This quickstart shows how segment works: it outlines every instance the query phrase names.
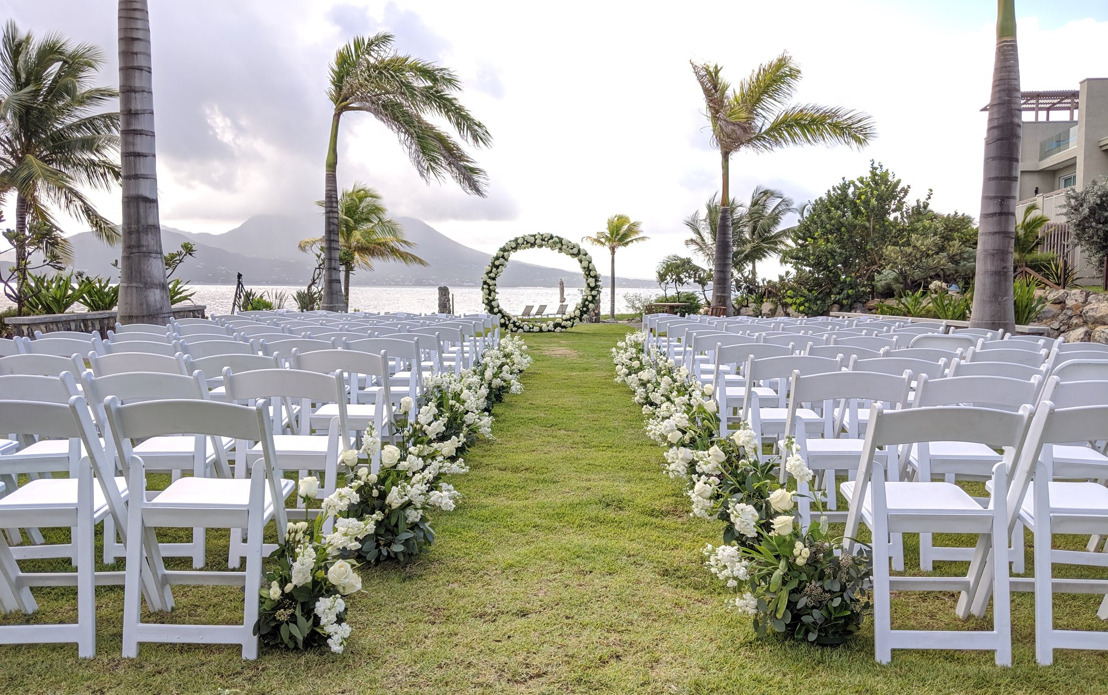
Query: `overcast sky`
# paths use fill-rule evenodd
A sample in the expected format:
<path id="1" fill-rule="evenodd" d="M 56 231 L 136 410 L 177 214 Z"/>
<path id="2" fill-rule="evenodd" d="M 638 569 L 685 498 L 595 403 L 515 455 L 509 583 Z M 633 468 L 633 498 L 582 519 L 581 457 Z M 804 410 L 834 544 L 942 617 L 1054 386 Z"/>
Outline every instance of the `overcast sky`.
<path id="1" fill-rule="evenodd" d="M 710 147 L 702 100 L 688 61 L 719 63 L 735 84 L 758 65 L 788 50 L 805 72 L 797 99 L 858 109 L 874 116 L 879 138 L 866 150 L 814 147 L 732 157 L 732 196 L 746 200 L 755 185 L 775 186 L 799 203 L 817 197 L 842 178 L 863 175 L 871 158 L 885 164 L 921 197 L 932 188 L 934 209 L 978 214 L 985 115 L 993 62 L 996 3 L 991 0 L 932 0 L 920 3 L 862 0 L 624 2 L 563 0 L 559 2 L 293 0 L 150 0 L 161 223 L 188 231 L 223 232 L 260 213 L 314 214 L 323 192 L 323 169 L 331 112 L 326 94 L 327 70 L 337 48 L 356 35 L 390 31 L 399 50 L 456 70 L 465 87 L 460 99 L 493 133 L 492 147 L 472 152 L 491 180 L 487 199 L 467 196 L 450 181 L 426 185 L 415 173 L 393 134 L 367 115 L 354 113 L 343 118 L 338 174 L 341 187 L 362 181 L 379 190 L 392 214 L 418 217 L 462 243 L 490 252 L 515 235 L 544 230 L 577 240 L 602 228 L 608 216 L 622 212 L 641 222 L 651 240 L 618 253 L 617 270 L 621 276 L 652 277 L 657 262 L 668 253 L 686 254 L 682 221 L 719 189 L 719 158 Z M 1108 77 L 1108 3 L 1101 0 L 1017 0 L 1023 89 L 1075 89 L 1084 77 Z M 39 36 L 52 31 L 102 47 L 107 55 L 102 83 L 117 85 L 115 0 L 0 0 L 3 15 Z M 95 196 L 104 213 L 119 220 L 119 192 Z M 605 251 L 593 255 L 606 268 Z"/>

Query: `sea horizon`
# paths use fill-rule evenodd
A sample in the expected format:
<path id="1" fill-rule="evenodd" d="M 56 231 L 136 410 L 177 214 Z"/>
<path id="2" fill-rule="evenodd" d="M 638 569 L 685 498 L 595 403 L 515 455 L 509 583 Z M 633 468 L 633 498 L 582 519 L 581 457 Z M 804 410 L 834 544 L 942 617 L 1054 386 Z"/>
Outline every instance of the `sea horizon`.
<path id="1" fill-rule="evenodd" d="M 393 312 L 436 313 L 438 308 L 438 290 L 436 286 L 356 286 L 351 287 L 351 310 L 379 313 Z M 543 304 L 547 305 L 545 313 L 549 314 L 557 310 L 559 303 L 559 287 L 499 287 L 498 292 L 499 303 L 508 311 L 519 315 L 528 304 L 536 309 Z M 193 284 L 189 288 L 195 292 L 192 302 L 198 305 L 204 305 L 209 316 L 230 313 L 235 291 L 234 284 Z M 459 314 L 484 312 L 480 285 L 451 287 L 455 313 Z M 270 297 L 282 292 L 287 296 L 283 308 L 295 311 L 294 293 L 305 287 L 286 285 L 252 285 L 247 288 L 256 292 L 265 292 Z M 633 294 L 661 295 L 661 289 L 639 288 L 623 288 L 616 286 L 616 313 L 631 312 L 626 297 Z M 570 309 L 581 299 L 583 289 L 566 287 L 563 296 Z M 602 313 L 606 312 L 610 301 L 610 291 L 606 286 L 602 293 L 600 307 Z M 5 297 L 0 296 L 0 310 L 15 305 Z M 79 311 L 84 309 L 78 305 L 70 311 Z"/>

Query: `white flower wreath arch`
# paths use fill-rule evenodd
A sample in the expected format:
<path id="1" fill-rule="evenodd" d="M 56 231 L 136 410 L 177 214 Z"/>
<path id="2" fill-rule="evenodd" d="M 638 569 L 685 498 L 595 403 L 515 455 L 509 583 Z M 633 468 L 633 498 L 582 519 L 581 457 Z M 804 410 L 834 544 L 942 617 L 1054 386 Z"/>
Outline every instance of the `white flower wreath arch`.
<path id="1" fill-rule="evenodd" d="M 504 244 L 491 259 L 482 280 L 482 297 L 487 313 L 499 315 L 502 328 L 515 332 L 561 332 L 587 318 L 590 313 L 598 307 L 601 297 L 601 278 L 590 255 L 576 244 L 562 237 L 546 233 L 519 236 Z M 524 249 L 544 248 L 560 252 L 573 258 L 579 262 L 585 279 L 585 289 L 583 297 L 570 312 L 551 321 L 533 322 L 522 320 L 504 311 L 498 302 L 497 281 L 506 267 L 511 254 Z"/>

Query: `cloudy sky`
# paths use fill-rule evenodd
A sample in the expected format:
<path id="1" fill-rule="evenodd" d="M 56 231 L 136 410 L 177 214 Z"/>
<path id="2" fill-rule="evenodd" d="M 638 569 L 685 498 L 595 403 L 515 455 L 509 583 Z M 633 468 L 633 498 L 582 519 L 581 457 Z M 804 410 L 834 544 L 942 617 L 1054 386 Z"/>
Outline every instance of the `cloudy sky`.
<path id="1" fill-rule="evenodd" d="M 882 162 L 922 196 L 932 188 L 934 209 L 978 213 L 985 116 L 993 59 L 996 3 L 991 0 L 933 0 L 917 3 L 870 0 L 826 0 L 635 2 L 563 0 L 555 3 L 434 0 L 375 2 L 353 0 L 150 0 L 162 224 L 191 231 L 225 232 L 255 214 L 313 214 L 321 193 L 331 105 L 325 96 L 328 67 L 337 49 L 355 35 L 391 31 L 399 51 L 447 65 L 464 80 L 463 102 L 494 136 L 492 147 L 472 152 L 491 179 L 488 198 L 467 197 L 451 181 L 427 185 L 416 175 L 392 133 L 366 115 L 344 117 L 340 139 L 339 186 L 361 180 L 379 190 L 393 214 L 418 217 L 460 242 L 489 252 L 519 233 L 546 231 L 576 239 L 601 229 L 608 216 L 621 212 L 641 221 L 650 241 L 620 252 L 617 269 L 622 276 L 652 277 L 655 264 L 668 253 L 685 253 L 682 221 L 719 189 L 719 172 L 689 61 L 720 63 L 732 83 L 783 51 L 791 52 L 805 73 L 797 99 L 858 109 L 873 115 L 880 137 L 866 150 L 815 147 L 732 157 L 732 195 L 741 200 L 758 184 L 777 187 L 798 202 L 813 199 L 840 180 L 864 174 L 871 159 Z M 1102 0 L 1018 0 L 1019 38 L 1023 89 L 1076 89 L 1081 78 L 1108 76 L 1108 4 Z M 39 35 L 54 31 L 101 46 L 107 55 L 102 82 L 117 85 L 115 0 L 0 0 L 3 15 Z M 103 212 L 119 220 L 118 191 L 98 196 Z"/>

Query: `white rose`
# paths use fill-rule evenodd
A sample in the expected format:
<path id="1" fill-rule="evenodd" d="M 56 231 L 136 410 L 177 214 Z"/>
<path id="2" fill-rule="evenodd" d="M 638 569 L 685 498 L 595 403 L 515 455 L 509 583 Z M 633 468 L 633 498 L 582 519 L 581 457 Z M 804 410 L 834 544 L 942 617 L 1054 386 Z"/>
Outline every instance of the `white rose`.
<path id="1" fill-rule="evenodd" d="M 703 403 L 704 408 L 708 413 L 712 413 L 714 414 L 717 410 L 717 403 L 713 400 L 708 400 Z"/>
<path id="2" fill-rule="evenodd" d="M 707 384 L 703 386 L 704 395 L 708 396 L 712 396 L 714 393 L 714 386 L 711 384 Z"/>
<path id="3" fill-rule="evenodd" d="M 382 448 L 381 455 L 381 463 L 385 466 L 393 466 L 400 460 L 400 451 L 395 445 L 387 445 Z"/>
<path id="4" fill-rule="evenodd" d="M 792 510 L 793 506 L 793 493 L 783 488 L 779 488 L 769 495 L 769 501 L 772 508 L 778 512 L 787 512 Z"/>
<path id="5" fill-rule="evenodd" d="M 400 402 L 400 406 L 399 410 L 402 414 L 408 412 L 412 409 L 413 403 L 412 399 L 409 397 L 403 397 Z"/>
<path id="6" fill-rule="evenodd" d="M 317 495 L 319 488 L 319 482 L 317 478 L 313 476 L 307 476 L 299 480 L 298 487 L 298 495 L 303 498 L 313 498 Z"/>
<path id="7" fill-rule="evenodd" d="M 269 591 L 269 596 L 271 600 L 279 600 L 282 594 L 282 589 L 280 585 L 277 581 L 272 581 Z"/>
<path id="8" fill-rule="evenodd" d="M 791 515 L 781 515 L 776 517 L 772 520 L 773 532 L 769 535 L 778 536 L 786 536 L 792 534 L 794 527 L 794 517 Z"/>
<path id="9" fill-rule="evenodd" d="M 709 458 L 714 462 L 721 465 L 726 459 L 726 454 L 717 446 L 714 445 L 709 449 L 708 454 Z"/>
<path id="10" fill-rule="evenodd" d="M 343 464 L 348 467 L 352 467 L 356 465 L 359 457 L 359 452 L 354 449 L 345 449 L 340 456 Z"/>
<path id="11" fill-rule="evenodd" d="M 677 431 L 672 431 L 674 432 L 670 432 L 667 438 L 669 442 L 675 444 L 681 441 L 682 437 L 681 433 Z"/>
<path id="12" fill-rule="evenodd" d="M 346 595 L 352 593 L 361 589 L 362 583 L 360 578 L 354 571 L 351 565 L 346 560 L 337 560 L 327 572 L 327 578 L 336 588 L 340 594 Z"/>

